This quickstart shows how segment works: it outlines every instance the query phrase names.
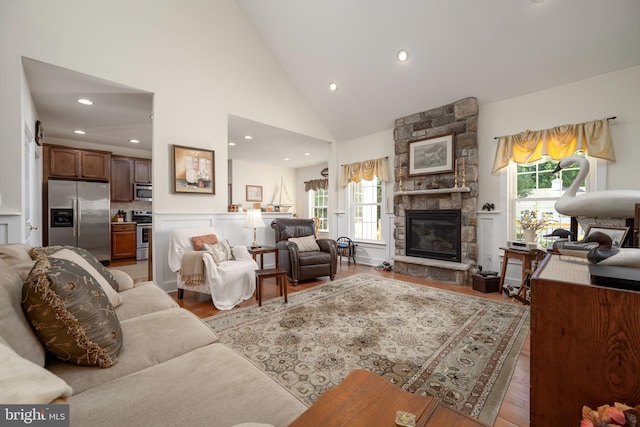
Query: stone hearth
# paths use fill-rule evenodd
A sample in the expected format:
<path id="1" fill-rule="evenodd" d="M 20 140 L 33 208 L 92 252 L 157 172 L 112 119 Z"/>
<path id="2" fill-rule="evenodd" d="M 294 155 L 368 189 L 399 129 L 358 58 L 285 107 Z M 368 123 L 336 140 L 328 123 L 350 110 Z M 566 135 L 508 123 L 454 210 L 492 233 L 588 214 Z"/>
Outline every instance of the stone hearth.
<path id="1" fill-rule="evenodd" d="M 394 132 L 395 147 L 394 168 L 395 184 L 394 188 L 395 244 L 394 271 L 403 274 L 462 285 L 471 285 L 471 276 L 477 266 L 477 229 L 478 155 L 477 133 L 478 113 L 477 98 L 466 98 L 459 101 L 437 108 L 405 117 L 396 120 Z M 462 210 L 461 239 L 461 262 L 457 263 L 410 256 L 406 256 L 406 212 L 410 210 L 431 210 L 434 209 L 458 209 Z M 409 143 L 454 132 L 454 159 L 464 159 L 466 181 L 463 187 L 459 170 L 458 187 L 454 186 L 454 172 L 408 177 L 408 159 Z M 402 188 L 399 188 L 400 177 L 402 181 Z"/>

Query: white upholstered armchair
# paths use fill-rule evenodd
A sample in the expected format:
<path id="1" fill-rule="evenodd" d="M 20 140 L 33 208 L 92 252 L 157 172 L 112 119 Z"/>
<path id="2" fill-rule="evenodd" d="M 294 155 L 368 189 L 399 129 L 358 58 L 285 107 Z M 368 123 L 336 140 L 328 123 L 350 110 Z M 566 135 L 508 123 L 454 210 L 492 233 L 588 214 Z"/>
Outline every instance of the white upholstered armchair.
<path id="1" fill-rule="evenodd" d="M 217 263 L 213 253 L 205 251 L 195 251 L 193 243 L 193 237 L 200 236 L 217 235 L 214 228 L 183 228 L 172 231 L 170 238 L 168 260 L 170 269 L 177 274 L 178 299 L 182 299 L 185 289 L 202 293 L 210 294 L 214 305 L 220 310 L 229 310 L 241 302 L 252 297 L 256 289 L 255 272 L 258 266 L 245 246 L 236 246 L 232 248 L 233 260 L 228 260 Z M 195 269 L 202 272 L 202 280 L 187 280 L 186 271 Z M 223 236 L 218 236 L 219 241 L 223 240 Z M 200 256 L 202 260 L 200 265 L 195 264 L 200 261 Z"/>

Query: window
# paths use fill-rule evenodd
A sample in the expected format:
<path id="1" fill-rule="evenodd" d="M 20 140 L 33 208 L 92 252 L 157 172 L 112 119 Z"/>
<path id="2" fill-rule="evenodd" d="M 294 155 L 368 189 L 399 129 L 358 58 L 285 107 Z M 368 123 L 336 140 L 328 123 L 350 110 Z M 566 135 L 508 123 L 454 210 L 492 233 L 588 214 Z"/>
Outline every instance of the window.
<path id="1" fill-rule="evenodd" d="M 375 178 L 369 181 L 365 180 L 350 183 L 351 216 L 353 227 L 352 231 L 354 239 L 377 241 L 381 240 L 381 215 L 383 195 L 383 188 L 382 181 Z"/>
<path id="2" fill-rule="evenodd" d="M 555 211 L 555 203 L 574 180 L 578 174 L 579 170 L 578 164 L 563 169 L 556 173 L 552 173 L 558 163 L 545 156 L 540 160 L 534 163 L 510 165 L 509 171 L 511 194 L 511 211 L 515 220 L 511 222 L 510 236 L 518 240 L 523 239 L 523 231 L 519 220 L 525 212 L 536 211 L 539 218 L 545 216 L 548 221 L 547 226 L 539 232 L 539 242 L 545 247 L 551 244 L 553 240 L 546 240 L 542 235 L 551 233 L 556 228 L 570 229 L 571 223 L 571 218 L 560 214 Z M 578 194 L 586 192 L 589 184 L 587 179 L 580 184 Z M 595 174 L 595 160 L 587 157 L 590 163 L 591 174 Z M 581 238 L 583 231 L 579 229 L 577 239 Z M 584 157 L 583 153 L 576 154 Z"/>
<path id="3" fill-rule="evenodd" d="M 320 189 L 316 190 L 309 190 L 309 211 L 312 217 L 317 217 L 320 219 L 319 232 L 328 232 L 328 191 L 324 189 Z"/>

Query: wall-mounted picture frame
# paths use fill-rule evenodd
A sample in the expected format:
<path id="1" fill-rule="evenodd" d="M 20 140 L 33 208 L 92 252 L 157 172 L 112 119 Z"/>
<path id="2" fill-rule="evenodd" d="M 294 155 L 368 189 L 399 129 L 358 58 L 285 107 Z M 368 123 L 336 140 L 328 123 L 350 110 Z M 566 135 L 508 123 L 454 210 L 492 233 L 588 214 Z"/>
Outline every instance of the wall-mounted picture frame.
<path id="1" fill-rule="evenodd" d="M 438 136 L 415 141 L 409 143 L 408 160 L 409 169 L 408 176 L 414 176 L 453 172 L 454 170 L 454 133 L 450 133 Z"/>
<path id="2" fill-rule="evenodd" d="M 209 194 L 215 194 L 215 152 L 211 150 L 176 145 L 172 145 L 172 171 L 173 189 L 174 193 Z"/>
<path id="3" fill-rule="evenodd" d="M 263 198 L 263 186 L 246 185 L 246 201 L 251 202 L 262 202 Z"/>
<path id="4" fill-rule="evenodd" d="M 612 242 L 612 246 L 616 246 L 620 247 L 625 241 L 627 234 L 629 231 L 630 227 L 624 226 L 614 226 L 594 225 L 590 225 L 585 234 L 585 238 L 596 232 L 601 232 L 607 235 L 611 238 Z"/>

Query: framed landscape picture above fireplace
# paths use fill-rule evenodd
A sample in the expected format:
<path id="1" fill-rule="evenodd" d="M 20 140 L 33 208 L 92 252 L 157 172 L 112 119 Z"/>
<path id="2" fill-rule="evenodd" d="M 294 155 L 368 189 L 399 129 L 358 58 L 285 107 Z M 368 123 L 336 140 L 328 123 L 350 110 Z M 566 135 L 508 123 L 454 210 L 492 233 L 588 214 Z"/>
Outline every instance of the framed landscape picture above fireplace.
<path id="1" fill-rule="evenodd" d="M 454 145 L 453 147 L 454 134 L 451 133 L 430 138 L 409 142 L 408 162 L 409 166 L 409 176 L 413 176 L 453 172 L 454 170 Z"/>

